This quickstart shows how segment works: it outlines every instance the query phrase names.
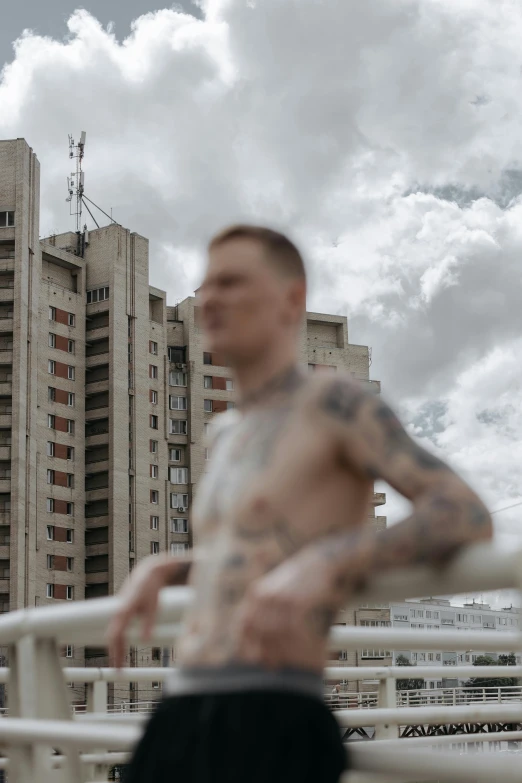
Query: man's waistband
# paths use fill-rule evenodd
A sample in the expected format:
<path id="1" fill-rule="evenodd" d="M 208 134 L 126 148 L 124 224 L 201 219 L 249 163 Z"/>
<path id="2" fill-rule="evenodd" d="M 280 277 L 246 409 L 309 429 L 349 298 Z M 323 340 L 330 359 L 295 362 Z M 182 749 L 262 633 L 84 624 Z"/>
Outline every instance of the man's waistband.
<path id="1" fill-rule="evenodd" d="M 220 667 L 206 666 L 183 667 L 175 670 L 165 683 L 164 693 L 169 696 L 180 695 L 196 695 L 247 691 L 251 690 L 288 691 L 323 699 L 323 685 L 321 675 L 316 672 L 289 667 L 276 670 L 270 670 L 254 665 L 235 663 Z"/>

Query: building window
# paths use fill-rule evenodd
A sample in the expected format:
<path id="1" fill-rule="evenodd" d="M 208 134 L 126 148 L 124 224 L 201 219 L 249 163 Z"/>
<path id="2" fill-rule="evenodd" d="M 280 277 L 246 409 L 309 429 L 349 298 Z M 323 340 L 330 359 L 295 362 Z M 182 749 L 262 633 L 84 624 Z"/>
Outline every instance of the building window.
<path id="1" fill-rule="evenodd" d="M 104 287 L 102 288 L 96 289 L 86 292 L 87 298 L 87 304 L 99 302 L 104 301 L 109 299 L 109 287 Z"/>
<path id="2" fill-rule="evenodd" d="M 74 459 L 74 447 L 68 446 L 67 447 L 67 460 L 73 461 Z"/>
<path id="3" fill-rule="evenodd" d="M 53 333 L 49 333 L 48 338 L 48 343 L 49 347 L 54 348 L 56 347 L 56 335 Z"/>
<path id="4" fill-rule="evenodd" d="M 74 541 L 74 530 L 69 528 L 66 532 L 66 542 L 69 543 L 73 543 Z"/>
<path id="5" fill-rule="evenodd" d="M 50 321 L 54 322 L 56 319 L 56 308 L 51 306 L 49 308 L 49 321 Z"/>
<path id="6" fill-rule="evenodd" d="M 176 396 L 170 395 L 169 400 L 171 410 L 187 410 L 187 398 L 184 396 Z"/>
<path id="7" fill-rule="evenodd" d="M 158 530 L 159 528 L 159 516 L 151 516 L 150 519 L 150 528 L 153 530 Z"/>
<path id="8" fill-rule="evenodd" d="M 75 380 L 75 367 L 73 366 L 68 366 L 68 379 L 71 380 Z"/>
<path id="9" fill-rule="evenodd" d="M 48 414 L 47 420 L 48 422 L 48 428 L 54 429 L 55 425 L 55 416 L 52 414 Z"/>
<path id="10" fill-rule="evenodd" d="M 182 450 L 178 448 L 170 448 L 169 451 L 169 460 L 172 461 L 177 462 L 181 461 L 182 455 Z"/>
<path id="11" fill-rule="evenodd" d="M 208 399 L 204 399 L 204 411 L 207 412 L 212 412 L 213 408 L 212 404 L 212 400 Z"/>
<path id="12" fill-rule="evenodd" d="M 175 542 L 171 542 L 170 546 L 170 550 L 171 554 L 178 555 L 182 555 L 186 553 L 189 548 L 188 544 Z"/>
<path id="13" fill-rule="evenodd" d="M 150 440 L 150 453 L 154 453 L 154 454 L 158 452 L 158 441 L 156 440 Z"/>
<path id="14" fill-rule="evenodd" d="M 159 542 L 157 541 L 152 541 L 151 544 L 151 554 L 159 554 L 160 549 L 159 546 Z"/>
<path id="15" fill-rule="evenodd" d="M 67 557 L 66 560 L 66 567 L 67 571 L 72 572 L 73 570 L 74 562 L 74 558 L 72 557 Z"/>
<path id="16" fill-rule="evenodd" d="M 74 656 L 74 649 L 73 645 L 66 645 L 65 652 L 65 657 L 68 658 L 73 658 Z"/>
<path id="17" fill-rule="evenodd" d="M 74 393 L 69 392 L 68 395 L 68 406 L 70 407 L 74 407 L 75 397 Z"/>
<path id="18" fill-rule="evenodd" d="M 74 474 L 68 473 L 67 476 L 67 487 L 70 488 L 74 488 Z"/>
<path id="19" fill-rule="evenodd" d="M 66 600 L 73 600 L 74 596 L 74 587 L 70 585 L 66 585 Z"/>
<path id="20" fill-rule="evenodd" d="M 13 227 L 15 224 L 14 220 L 15 216 L 15 211 L 0 211 L 0 227 Z"/>
<path id="21" fill-rule="evenodd" d="M 46 501 L 46 506 L 47 512 L 52 513 L 54 512 L 54 498 L 47 498 Z"/>
<path id="22" fill-rule="evenodd" d="M 162 684 L 158 681 L 154 681 L 156 682 L 152 682 L 152 689 L 159 689 L 161 685 Z"/>
<path id="23" fill-rule="evenodd" d="M 47 456 L 54 457 L 55 453 L 55 443 L 53 442 L 47 442 Z"/>
<path id="24" fill-rule="evenodd" d="M 47 472 L 47 483 L 50 484 L 54 484 L 55 474 L 54 470 L 50 469 L 48 469 Z"/>
<path id="25" fill-rule="evenodd" d="M 54 556 L 50 554 L 48 554 L 47 557 L 47 568 L 49 569 L 53 569 L 54 565 Z"/>
<path id="26" fill-rule="evenodd" d="M 157 647 L 153 647 L 151 653 L 152 657 L 152 661 L 156 661 L 159 662 L 161 659 L 161 648 Z"/>
<path id="27" fill-rule="evenodd" d="M 231 401 L 227 401 L 226 404 L 226 409 L 229 410 L 235 408 L 235 402 Z"/>
<path id="28" fill-rule="evenodd" d="M 174 484 L 187 484 L 189 480 L 188 467 L 176 468 L 171 467 L 169 470 L 170 474 L 170 482 Z"/>
<path id="29" fill-rule="evenodd" d="M 187 420 L 176 420 L 170 419 L 170 434 L 185 435 L 187 434 Z"/>
<path id="30" fill-rule="evenodd" d="M 186 351 L 185 347 L 179 346 L 168 346 L 168 352 L 169 362 L 177 364 L 186 364 Z"/>
<path id="31" fill-rule="evenodd" d="M 205 461 L 208 461 L 210 458 L 210 449 L 206 447 L 205 446 L 204 453 L 204 457 Z"/>
<path id="32" fill-rule="evenodd" d="M 158 466 L 151 463 L 150 468 L 150 477 L 154 479 L 158 479 Z"/>
<path id="33" fill-rule="evenodd" d="M 213 377 L 211 376 L 204 376 L 203 381 L 204 381 L 203 385 L 205 389 L 212 389 L 213 387 Z"/>
<path id="34" fill-rule="evenodd" d="M 212 365 L 212 354 L 208 352 L 204 352 L 203 357 L 203 361 L 204 365 Z"/>
<path id="35" fill-rule="evenodd" d="M 153 504 L 158 504 L 159 502 L 159 491 L 155 490 L 151 490 L 150 493 L 150 502 Z"/>
<path id="36" fill-rule="evenodd" d="M 74 434 L 74 420 L 69 420 L 71 419 L 67 420 L 67 433 L 70 434 Z"/>
<path id="37" fill-rule="evenodd" d="M 207 436 L 209 431 L 209 422 L 205 422 L 203 425 L 203 430 L 204 436 Z"/>
<path id="38" fill-rule="evenodd" d="M 155 405 L 158 403 L 158 395 L 157 391 L 153 390 L 150 390 L 150 402 Z"/>
<path id="39" fill-rule="evenodd" d="M 49 598 L 53 598 L 54 596 L 54 584 L 47 584 L 46 587 L 46 597 Z"/>
<path id="40" fill-rule="evenodd" d="M 150 364 L 152 365 L 149 365 L 149 377 L 152 379 L 158 379 L 158 367 L 155 365 Z"/>
<path id="41" fill-rule="evenodd" d="M 175 508 L 179 510 L 186 511 L 188 508 L 188 494 L 184 493 L 171 493 L 170 500 L 171 508 Z"/>
<path id="42" fill-rule="evenodd" d="M 56 391 L 54 387 L 48 387 L 48 400 L 52 402 L 56 401 L 55 400 L 55 393 Z"/>
<path id="43" fill-rule="evenodd" d="M 69 516 L 74 516 L 74 503 L 70 502 L 67 502 L 66 505 L 66 514 Z"/>
<path id="44" fill-rule="evenodd" d="M 49 360 L 48 363 L 48 373 L 54 375 L 55 375 L 55 370 L 56 364 L 55 366 L 55 361 L 51 360 Z"/>
<path id="45" fill-rule="evenodd" d="M 226 381 L 226 390 L 229 391 L 233 391 L 234 389 L 234 380 L 232 379 L 227 378 Z"/>
<path id="46" fill-rule="evenodd" d="M 154 341 L 149 341 L 149 352 L 153 355 L 158 355 L 158 343 Z"/>
<path id="47" fill-rule="evenodd" d="M 74 354 L 75 352 L 75 341 L 71 339 L 69 339 L 68 342 L 68 347 L 67 349 L 69 353 Z"/>
<path id="48" fill-rule="evenodd" d="M 153 429 L 158 429 L 158 416 L 154 415 L 150 415 L 150 427 Z"/>
<path id="49" fill-rule="evenodd" d="M 187 387 L 187 373 L 180 371 L 171 371 L 169 374 L 169 385 L 174 386 Z"/>
<path id="50" fill-rule="evenodd" d="M 50 525 L 46 525 L 46 534 L 47 540 L 51 541 L 54 540 L 54 526 Z"/>
<path id="51" fill-rule="evenodd" d="M 72 313 L 68 313 L 68 326 L 70 327 L 74 327 L 75 325 L 75 315 Z"/>
<path id="52" fill-rule="evenodd" d="M 184 518 L 171 518 L 171 533 L 180 533 L 184 534 L 188 533 L 188 519 Z"/>

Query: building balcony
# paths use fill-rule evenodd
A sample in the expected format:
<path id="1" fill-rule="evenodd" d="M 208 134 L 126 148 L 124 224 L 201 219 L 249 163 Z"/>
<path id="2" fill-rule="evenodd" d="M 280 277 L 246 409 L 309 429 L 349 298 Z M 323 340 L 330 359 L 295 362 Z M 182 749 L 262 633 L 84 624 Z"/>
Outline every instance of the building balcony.
<path id="1" fill-rule="evenodd" d="M 0 286 L 0 302 L 9 302 L 14 300 L 14 287 L 8 286 L 6 287 Z"/>
<path id="2" fill-rule="evenodd" d="M 9 593 L 10 583 L 10 579 L 8 578 L 0 578 L 0 593 L 2 594 Z"/>
<path id="3" fill-rule="evenodd" d="M 0 273 L 9 272 L 14 272 L 15 262 L 15 255 L 13 251 L 9 253 L 3 253 L 0 257 Z"/>
<path id="4" fill-rule="evenodd" d="M 88 380 L 90 379 L 86 378 L 86 391 L 87 395 L 95 394 L 108 391 L 109 383 L 109 374 L 101 379 Z"/>
<path id="5" fill-rule="evenodd" d="M 0 313 L 0 333 L 8 332 L 11 333 L 13 332 L 13 319 L 12 315 L 8 316 L 9 315 L 4 315 Z"/>
<path id="6" fill-rule="evenodd" d="M 0 396 L 12 396 L 12 382 L 4 381 L 0 381 Z"/>
<path id="7" fill-rule="evenodd" d="M 93 529 L 108 526 L 108 507 L 105 513 L 99 512 L 91 516 L 88 512 L 85 515 L 85 529 Z"/>
<path id="8" fill-rule="evenodd" d="M 90 355 L 85 357 L 85 363 L 86 369 L 92 368 L 101 365 L 107 365 L 109 360 L 109 353 L 107 349 L 98 353 L 94 353 Z"/>
<path id="9" fill-rule="evenodd" d="M 88 321 L 86 335 L 86 343 L 88 344 L 92 342 L 109 338 L 109 327 L 108 322 L 102 324 L 98 326 L 93 323 L 91 329 Z"/>
<path id="10" fill-rule="evenodd" d="M 11 512 L 6 510 L 1 510 L 0 513 L 0 524 L 3 525 L 10 525 L 11 521 Z"/>
<path id="11" fill-rule="evenodd" d="M 108 486 L 100 487 L 90 490 L 86 488 L 85 493 L 85 499 L 86 503 L 92 502 L 100 500 L 107 500 L 109 491 Z"/>
<path id="12" fill-rule="evenodd" d="M 377 394 L 381 394 L 381 382 L 376 380 L 363 379 L 359 379 L 359 383 L 363 385 L 364 388 Z"/>
<path id="13" fill-rule="evenodd" d="M 0 427 L 11 427 L 12 425 L 12 414 L 10 413 L 0 413 Z"/>
<path id="14" fill-rule="evenodd" d="M 0 444 L 0 460 L 10 460 L 11 458 L 11 446 L 1 446 Z"/>
<path id="15" fill-rule="evenodd" d="M 102 418 L 108 418 L 109 414 L 109 410 L 108 405 L 101 407 L 93 408 L 89 410 L 85 409 L 85 422 L 95 420 Z"/>
<path id="16" fill-rule="evenodd" d="M 13 349 L 9 347 L 4 347 L 0 346 L 0 363 L 3 364 L 12 365 L 13 361 Z"/>
<path id="17" fill-rule="evenodd" d="M 99 434 L 86 436 L 85 437 L 85 444 L 86 448 L 89 447 L 107 445 L 109 440 L 109 432 Z"/>
<path id="18" fill-rule="evenodd" d="M 8 544 L 0 544 L 0 560 L 9 560 L 10 556 L 10 545 Z"/>
<path id="19" fill-rule="evenodd" d="M 375 493 L 373 494 L 373 498 L 371 502 L 371 505 L 376 506 L 380 506 L 385 504 L 386 502 L 386 494 L 384 493 L 378 492 L 380 493 Z"/>
<path id="20" fill-rule="evenodd" d="M 9 493 L 11 490 L 11 479 L 9 478 L 0 478 L 0 493 Z"/>
<path id="21" fill-rule="evenodd" d="M 86 585 L 101 584 L 108 582 L 108 572 L 106 569 L 105 571 L 93 572 L 85 574 L 85 581 Z"/>
<path id="22" fill-rule="evenodd" d="M 109 550 L 109 546 L 108 541 L 104 543 L 100 543 L 86 544 L 85 549 L 85 554 L 87 558 L 92 557 L 107 555 L 108 557 Z"/>

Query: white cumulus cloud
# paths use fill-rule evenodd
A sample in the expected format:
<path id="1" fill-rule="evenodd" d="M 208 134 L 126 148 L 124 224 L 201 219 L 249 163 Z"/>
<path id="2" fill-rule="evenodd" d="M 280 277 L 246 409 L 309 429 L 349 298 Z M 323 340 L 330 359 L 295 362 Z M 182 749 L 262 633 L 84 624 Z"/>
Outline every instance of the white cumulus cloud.
<path id="1" fill-rule="evenodd" d="M 522 286 L 522 210 L 521 61 L 522 15 L 519 0 L 367 0 L 363 3 L 308 0 L 202 0 L 203 19 L 166 9 L 137 18 L 124 41 L 83 10 L 72 14 L 64 41 L 24 33 L 0 80 L 0 137 L 25 136 L 42 161 L 42 232 L 47 233 L 71 226 L 64 207 L 68 133 L 87 130 L 86 193 L 123 224 L 151 238 L 151 278 L 176 300 L 191 293 L 198 281 L 205 238 L 224 223 L 244 217 L 289 228 L 305 250 L 310 268 L 310 309 L 349 314 L 351 341 L 373 345 L 373 372 L 414 433 L 459 467 L 495 509 L 521 498 L 520 301 Z M 505 542 L 519 536 L 522 507 L 498 516 L 498 529 Z M 391 517 L 398 515 L 400 505 L 390 502 Z"/>

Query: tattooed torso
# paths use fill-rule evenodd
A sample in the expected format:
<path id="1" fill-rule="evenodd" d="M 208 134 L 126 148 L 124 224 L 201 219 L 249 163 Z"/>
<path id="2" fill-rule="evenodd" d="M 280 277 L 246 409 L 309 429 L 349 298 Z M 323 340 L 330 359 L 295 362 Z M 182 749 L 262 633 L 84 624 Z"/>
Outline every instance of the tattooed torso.
<path id="1" fill-rule="evenodd" d="M 216 665 L 237 660 L 236 623 L 243 598 L 249 584 L 283 562 L 309 543 L 333 533 L 360 526 L 367 520 L 372 493 L 372 477 L 363 477 L 347 470 L 313 406 L 315 376 L 300 376 L 265 402 L 223 414 L 212 446 L 209 470 L 198 486 L 192 520 L 196 548 L 201 556 L 193 567 L 190 580 L 195 592 L 195 599 L 187 617 L 177 657 L 183 665 Z"/>

